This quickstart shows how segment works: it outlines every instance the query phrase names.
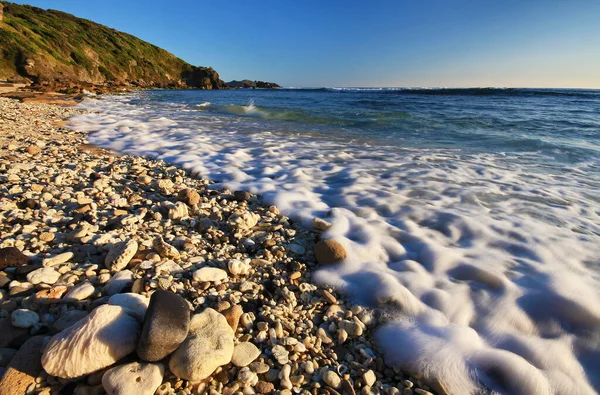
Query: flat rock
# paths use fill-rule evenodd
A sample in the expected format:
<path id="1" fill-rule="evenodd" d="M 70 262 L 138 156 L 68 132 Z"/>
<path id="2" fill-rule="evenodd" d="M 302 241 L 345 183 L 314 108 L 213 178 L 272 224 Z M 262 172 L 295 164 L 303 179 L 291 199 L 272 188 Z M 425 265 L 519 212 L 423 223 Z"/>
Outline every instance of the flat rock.
<path id="1" fill-rule="evenodd" d="M 33 384 L 41 372 L 42 368 L 40 360 L 43 344 L 43 336 L 34 336 L 26 341 L 12 359 L 0 381 L 0 395 L 26 394 L 29 386 Z"/>
<path id="2" fill-rule="evenodd" d="M 124 293 L 120 294 L 116 294 L 110 297 L 108 301 L 108 304 L 122 307 L 127 313 L 137 319 L 140 323 L 143 321 L 149 306 L 150 299 L 142 295 L 133 293 Z"/>
<path id="3" fill-rule="evenodd" d="M 186 380 L 199 381 L 209 377 L 217 368 L 230 362 L 233 354 L 234 346 L 234 332 L 223 315 L 210 308 L 206 308 L 203 312 L 192 317 L 188 336 L 172 355 L 169 364 L 170 370 L 177 376 Z"/>
<path id="4" fill-rule="evenodd" d="M 102 386 L 108 395 L 153 395 L 161 384 L 164 376 L 164 368 L 163 364 L 143 363 L 134 362 L 112 368 L 106 371 L 102 377 Z"/>
<path id="5" fill-rule="evenodd" d="M 162 290 L 157 290 L 152 294 L 148 308 L 143 321 L 142 329 L 136 351 L 138 355 L 142 360 L 151 361 L 157 361 L 162 359 L 173 352 L 187 337 L 190 324 L 190 311 L 187 303 L 182 297 L 174 293 Z"/>
<path id="6" fill-rule="evenodd" d="M 324 232 L 328 230 L 331 226 L 331 223 L 328 222 L 320 218 L 316 217 L 317 218 L 313 218 L 312 224 L 312 228 L 316 230 Z"/>
<path id="7" fill-rule="evenodd" d="M 36 285 L 41 283 L 48 284 L 53 284 L 57 282 L 60 277 L 60 273 L 53 268 L 49 267 L 42 267 L 27 274 L 27 279 L 31 284 Z"/>
<path id="8" fill-rule="evenodd" d="M 253 343 L 247 342 L 243 342 L 236 345 L 234 349 L 231 362 L 238 367 L 243 367 L 247 366 L 255 360 L 260 356 L 261 352 Z"/>
<path id="9" fill-rule="evenodd" d="M 194 281 L 203 282 L 213 282 L 225 280 L 228 276 L 226 271 L 218 268 L 208 267 L 203 267 L 193 272 L 193 277 Z"/>
<path id="10" fill-rule="evenodd" d="M 323 265 L 331 264 L 335 263 L 346 258 L 347 256 L 346 250 L 344 248 L 340 243 L 334 240 L 320 240 L 315 246 L 315 255 L 319 264 L 325 264 Z"/>
<path id="11" fill-rule="evenodd" d="M 63 378 L 76 378 L 99 370 L 109 366 L 133 351 L 138 340 L 139 324 L 135 319 L 126 313 L 124 309 L 118 306 L 102 305 L 94 310 L 87 316 L 51 338 L 42 357 L 42 364 L 46 372 L 51 375 Z"/>
<path id="12" fill-rule="evenodd" d="M 0 249 L 0 270 L 3 270 L 8 267 L 12 267 L 24 265 L 29 262 L 29 257 L 25 255 L 19 250 L 15 247 L 6 247 Z"/>
<path id="13" fill-rule="evenodd" d="M 52 257 L 43 259 L 42 264 L 45 266 L 49 267 L 59 265 L 67 262 L 70 260 L 74 257 L 74 253 L 69 251 L 70 252 L 65 252 Z"/>
<path id="14" fill-rule="evenodd" d="M 133 283 L 133 273 L 129 270 L 124 270 L 115 274 L 106 284 L 103 289 L 104 294 L 111 296 L 120 292 L 128 286 Z"/>
<path id="15" fill-rule="evenodd" d="M 94 286 L 90 282 L 85 281 L 79 284 L 78 284 L 69 290 L 65 296 L 63 297 L 63 301 L 68 302 L 76 302 L 84 300 L 88 298 L 93 295 L 96 290 Z"/>
<path id="16" fill-rule="evenodd" d="M 106 257 L 105 262 L 105 266 L 113 272 L 118 272 L 125 268 L 137 252 L 138 248 L 138 244 L 136 240 L 131 239 L 126 241 L 116 243 L 112 245 Z"/>

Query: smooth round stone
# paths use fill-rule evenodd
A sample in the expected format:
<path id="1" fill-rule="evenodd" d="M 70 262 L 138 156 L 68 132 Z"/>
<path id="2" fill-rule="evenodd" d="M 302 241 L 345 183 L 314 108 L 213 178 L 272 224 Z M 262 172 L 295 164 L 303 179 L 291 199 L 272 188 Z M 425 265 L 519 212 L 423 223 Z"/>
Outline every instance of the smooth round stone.
<path id="1" fill-rule="evenodd" d="M 53 268 L 49 267 L 43 267 L 33 271 L 27 274 L 26 278 L 31 284 L 36 285 L 41 283 L 48 284 L 54 284 L 60 277 L 62 275 Z"/>
<path id="2" fill-rule="evenodd" d="M 136 350 L 139 357 L 144 360 L 149 361 L 157 361 L 163 359 L 177 349 L 177 348 L 187 337 L 190 324 L 190 311 L 187 303 L 182 297 L 174 293 L 162 290 L 158 290 L 152 294 L 148 308 L 143 321 L 141 334 Z"/>
<path id="3" fill-rule="evenodd" d="M 247 201 L 251 199 L 252 195 L 251 193 L 246 191 L 238 190 L 239 191 L 235 191 L 233 195 L 234 195 L 235 200 L 239 202 L 243 202 Z"/>
<path id="4" fill-rule="evenodd" d="M 172 355 L 169 364 L 170 369 L 176 376 L 186 380 L 199 381 L 209 377 L 217 368 L 230 362 L 233 354 L 234 346 L 234 332 L 223 315 L 210 308 L 206 308 L 202 313 L 194 315 L 191 320 L 189 334 L 185 340 Z"/>
<path id="5" fill-rule="evenodd" d="M 94 286 L 90 282 L 85 281 L 70 289 L 67 293 L 63 298 L 64 301 L 69 302 L 75 302 L 84 300 L 88 298 L 94 294 L 95 290 Z"/>
<path id="6" fill-rule="evenodd" d="M 201 282 L 213 282 L 225 280 L 228 276 L 226 271 L 218 268 L 208 267 L 204 267 L 197 270 L 193 273 L 193 277 L 194 281 Z"/>
<path id="7" fill-rule="evenodd" d="M 42 357 L 42 364 L 46 372 L 50 375 L 65 378 L 76 378 L 99 370 L 109 366 L 134 351 L 138 340 L 139 324 L 135 319 L 126 313 L 124 309 L 118 306 L 102 305 L 94 310 L 87 316 L 51 338 Z"/>
<path id="8" fill-rule="evenodd" d="M 39 323 L 39 316 L 36 312 L 26 309 L 18 309 L 13 311 L 11 315 L 11 321 L 13 326 L 20 328 L 29 328 Z"/>
<path id="9" fill-rule="evenodd" d="M 259 349 L 252 343 L 248 342 L 244 342 L 237 344 L 234 348 L 232 359 L 233 364 L 238 367 L 243 367 L 247 366 L 259 357 L 261 353 Z"/>
<path id="10" fill-rule="evenodd" d="M 123 365 L 112 368 L 106 371 L 102 377 L 102 385 L 107 394 L 112 395 L 129 395 L 133 394 L 140 395 L 153 395 L 161 384 L 164 376 L 164 367 L 162 364 L 144 363 L 133 362 L 128 364 Z"/>
<path id="11" fill-rule="evenodd" d="M 333 371 L 328 369 L 326 369 L 322 374 L 322 378 L 325 383 L 331 387 L 335 389 L 339 389 L 341 386 L 341 379 L 339 375 Z"/>
<path id="12" fill-rule="evenodd" d="M 347 257 L 347 253 L 343 246 L 338 242 L 334 240 L 320 240 L 315 246 L 315 255 L 319 264 L 332 264 L 344 259 Z"/>

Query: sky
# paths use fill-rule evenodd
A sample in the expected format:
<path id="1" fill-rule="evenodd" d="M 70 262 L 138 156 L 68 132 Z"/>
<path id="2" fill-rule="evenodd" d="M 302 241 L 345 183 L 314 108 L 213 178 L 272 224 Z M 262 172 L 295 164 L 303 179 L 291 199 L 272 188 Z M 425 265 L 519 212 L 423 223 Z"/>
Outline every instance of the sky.
<path id="1" fill-rule="evenodd" d="M 338 0 L 170 0 L 29 0 L 14 2 L 65 11 L 134 35 L 165 49 L 194 65 L 212 66 L 225 81 L 244 79 L 271 81 L 287 87 L 373 87 L 386 86 L 409 87 L 535 87 L 600 88 L 600 0 L 594 0 Z"/>

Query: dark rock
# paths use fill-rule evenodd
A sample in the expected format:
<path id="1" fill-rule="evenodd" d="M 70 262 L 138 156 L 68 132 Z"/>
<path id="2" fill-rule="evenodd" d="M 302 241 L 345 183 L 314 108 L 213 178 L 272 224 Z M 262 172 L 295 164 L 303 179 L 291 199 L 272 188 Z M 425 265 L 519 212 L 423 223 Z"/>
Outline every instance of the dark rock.
<path id="1" fill-rule="evenodd" d="M 235 191 L 234 194 L 235 200 L 239 202 L 244 202 L 250 200 L 250 199 L 252 196 L 252 194 L 246 191 Z"/>
<path id="2" fill-rule="evenodd" d="M 319 264 L 332 264 L 344 259 L 348 256 L 344 248 L 339 242 L 332 240 L 320 240 L 315 246 L 315 255 Z"/>
<path id="3" fill-rule="evenodd" d="M 34 199 L 29 198 L 21 201 L 17 204 L 18 208 L 23 209 L 28 209 L 26 208 L 33 209 L 40 208 L 38 202 Z"/>
<path id="4" fill-rule="evenodd" d="M 8 247 L 0 249 L 0 271 L 8 267 L 12 267 L 21 266 L 27 264 L 30 259 L 15 247 Z"/>
<path id="5" fill-rule="evenodd" d="M 7 347 L 14 342 L 17 343 L 19 339 L 28 336 L 29 330 L 25 328 L 18 328 L 13 326 L 10 321 L 10 317 L 6 319 L 0 319 L 0 348 Z"/>
<path id="6" fill-rule="evenodd" d="M 0 288 L 4 288 L 5 286 L 6 285 L 11 282 L 11 279 L 8 277 L 4 275 L 0 275 Z"/>
<path id="7" fill-rule="evenodd" d="M 201 67 L 191 66 L 189 71 L 184 71 L 182 75 L 184 82 L 189 86 L 201 89 L 227 89 L 228 87 L 224 81 L 220 80 L 219 74 L 211 67 Z"/>
<path id="8" fill-rule="evenodd" d="M 44 266 L 38 265 L 22 265 L 24 266 L 20 266 L 15 269 L 14 268 L 13 274 L 16 276 L 23 276 L 35 270 L 42 268 Z"/>
<path id="9" fill-rule="evenodd" d="M 234 80 L 226 83 L 227 86 L 231 88 L 238 89 L 242 88 L 243 89 L 253 89 L 257 88 L 262 89 L 276 89 L 281 87 L 277 84 L 272 82 L 258 81 L 252 81 L 247 79 L 245 80 Z"/>
<path id="10" fill-rule="evenodd" d="M 188 189 L 181 190 L 178 194 L 178 200 L 183 202 L 191 206 L 199 203 L 200 201 L 200 196 L 197 192 L 193 190 L 188 188 Z"/>
<path id="11" fill-rule="evenodd" d="M 137 354 L 142 360 L 149 361 L 157 361 L 164 358 L 177 349 L 177 348 L 185 339 L 188 333 L 190 320 L 190 311 L 188 305 L 182 297 L 174 293 L 162 290 L 158 290 L 151 295 L 150 303 L 143 322 L 141 333 L 137 348 Z"/>
<path id="12" fill-rule="evenodd" d="M 9 364 L 5 373 L 0 381 L 0 395 L 21 394 L 27 393 L 28 387 L 33 384 L 40 373 L 42 369 L 41 360 L 41 354 L 43 346 L 43 336 L 35 336 L 26 341 L 13 358 Z"/>
<path id="13" fill-rule="evenodd" d="M 12 297 L 24 297 L 32 294 L 37 291 L 36 290 L 35 288 L 27 288 L 19 286 L 15 286 L 11 288 L 10 287 L 9 295 Z"/>
<path id="14" fill-rule="evenodd" d="M 86 311 L 74 310 L 70 310 L 65 313 L 52 324 L 50 330 L 55 334 L 60 332 L 66 329 L 74 324 L 88 315 Z"/>

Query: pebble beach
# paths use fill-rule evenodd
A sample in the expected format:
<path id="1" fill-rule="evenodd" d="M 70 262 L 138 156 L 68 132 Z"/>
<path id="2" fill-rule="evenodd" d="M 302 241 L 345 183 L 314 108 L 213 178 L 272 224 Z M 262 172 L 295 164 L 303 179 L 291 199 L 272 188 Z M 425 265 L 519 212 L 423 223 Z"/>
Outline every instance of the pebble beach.
<path id="1" fill-rule="evenodd" d="M 303 228 L 249 192 L 211 189 L 212 181 L 190 176 L 183 168 L 138 156 L 120 155 L 88 145 L 85 133 L 67 128 L 68 117 L 83 113 L 78 108 L 0 99 L 0 394 L 406 394 L 444 393 L 441 384 L 425 383 L 416 371 L 410 374 L 386 365 L 370 335 L 380 320 L 378 312 L 350 303 L 332 289 L 312 282 L 311 275 L 319 265 L 333 264 L 346 256 L 343 247 L 319 236 L 330 226 L 325 220 L 315 220 L 311 229 Z"/>

